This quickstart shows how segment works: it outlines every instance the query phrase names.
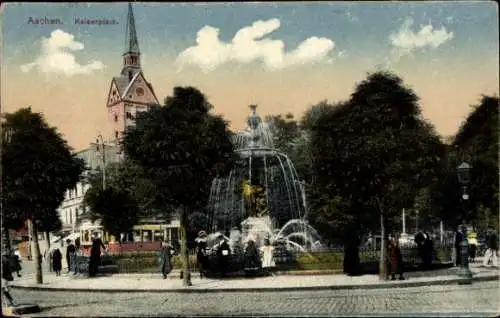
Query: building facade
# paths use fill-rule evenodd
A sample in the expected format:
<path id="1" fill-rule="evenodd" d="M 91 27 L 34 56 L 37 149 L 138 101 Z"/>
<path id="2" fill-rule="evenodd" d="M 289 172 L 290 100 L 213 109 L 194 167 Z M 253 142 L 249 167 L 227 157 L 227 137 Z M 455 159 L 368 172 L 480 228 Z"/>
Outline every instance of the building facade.
<path id="1" fill-rule="evenodd" d="M 86 176 L 93 172 L 102 171 L 105 164 L 115 163 L 119 161 L 121 157 L 120 148 L 114 144 L 110 143 L 104 144 L 92 143 L 89 148 L 76 153 L 76 156 L 85 162 L 86 168 L 82 180 L 76 184 L 74 188 L 66 191 L 65 198 L 58 210 L 59 215 L 62 225 L 63 236 L 69 235 L 69 233 L 77 231 L 81 225 L 86 223 L 82 217 L 86 211 L 83 203 L 84 195 L 90 186 L 86 181 Z"/>

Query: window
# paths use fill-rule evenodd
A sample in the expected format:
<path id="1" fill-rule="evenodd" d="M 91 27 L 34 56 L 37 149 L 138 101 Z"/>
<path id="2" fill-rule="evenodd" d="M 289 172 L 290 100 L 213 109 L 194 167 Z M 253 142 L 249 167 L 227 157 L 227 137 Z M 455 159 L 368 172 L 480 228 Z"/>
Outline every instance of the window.
<path id="1" fill-rule="evenodd" d="M 118 122 L 118 117 L 115 113 L 114 117 L 114 121 L 117 122 Z"/>
<path id="2" fill-rule="evenodd" d="M 139 96 L 145 95 L 144 94 L 144 89 L 140 87 L 139 86 L 136 90 L 136 94 Z"/>
<path id="3" fill-rule="evenodd" d="M 126 112 L 126 118 L 129 119 L 134 119 L 133 114 L 132 116 L 131 112 Z"/>
<path id="4" fill-rule="evenodd" d="M 72 220 L 73 222 L 72 218 L 73 214 L 71 210 L 70 209 L 69 220 L 69 224 L 71 224 L 73 223 Z"/>
<path id="5" fill-rule="evenodd" d="M 117 131 L 115 131 L 115 138 L 119 138 L 119 132 Z"/>

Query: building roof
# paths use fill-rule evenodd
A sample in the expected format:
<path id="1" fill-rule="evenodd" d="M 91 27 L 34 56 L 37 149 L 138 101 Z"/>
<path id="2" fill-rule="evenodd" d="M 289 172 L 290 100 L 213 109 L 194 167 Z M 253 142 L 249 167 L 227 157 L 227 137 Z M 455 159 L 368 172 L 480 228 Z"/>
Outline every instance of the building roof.
<path id="1" fill-rule="evenodd" d="M 128 6 L 128 11 L 126 27 L 125 50 L 125 54 L 129 53 L 133 53 L 140 54 L 136 29 L 135 25 L 135 21 L 133 13 L 133 11 L 131 3 L 129 3 Z"/>

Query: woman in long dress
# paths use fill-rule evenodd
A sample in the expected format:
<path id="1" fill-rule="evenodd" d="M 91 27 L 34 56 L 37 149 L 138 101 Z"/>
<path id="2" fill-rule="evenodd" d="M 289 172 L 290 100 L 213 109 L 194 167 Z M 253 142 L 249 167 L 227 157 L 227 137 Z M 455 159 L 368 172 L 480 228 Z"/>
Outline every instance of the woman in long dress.
<path id="1" fill-rule="evenodd" d="M 174 253 L 174 249 L 173 248 L 168 242 L 169 241 L 164 241 L 163 243 L 162 241 L 162 246 L 160 252 L 160 261 L 161 269 L 163 276 L 164 279 L 166 279 L 168 274 L 172 271 L 173 266 L 172 265 L 172 257 Z"/>
<path id="2" fill-rule="evenodd" d="M 94 236 L 91 249 L 89 267 L 89 275 L 90 277 L 94 277 L 97 273 L 98 268 L 101 262 L 101 248 L 106 251 L 106 248 L 103 243 L 101 239 L 99 238 L 98 234 L 94 234 Z"/>
<path id="3" fill-rule="evenodd" d="M 262 267 L 265 271 L 270 272 L 270 270 L 276 266 L 273 255 L 274 248 L 275 247 L 270 244 L 269 238 L 264 240 L 264 244 L 265 245 L 260 248 L 261 255 Z"/>
<path id="4" fill-rule="evenodd" d="M 206 254 L 207 244 L 207 235 L 205 231 L 200 231 L 198 234 L 198 238 L 196 238 L 197 248 L 197 265 L 199 272 L 200 278 L 206 277 L 206 272 L 208 268 L 208 258 Z"/>
<path id="5" fill-rule="evenodd" d="M 59 249 L 60 248 L 56 248 L 53 253 L 52 256 L 52 267 L 56 274 L 56 276 L 60 276 L 61 275 L 62 265 L 62 254 Z"/>

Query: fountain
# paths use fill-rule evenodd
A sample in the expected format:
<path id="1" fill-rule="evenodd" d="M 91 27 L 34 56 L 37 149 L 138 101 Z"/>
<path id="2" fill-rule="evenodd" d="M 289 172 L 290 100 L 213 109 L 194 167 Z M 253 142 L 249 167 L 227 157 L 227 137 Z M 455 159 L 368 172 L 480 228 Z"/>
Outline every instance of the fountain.
<path id="1" fill-rule="evenodd" d="M 287 250 L 314 250 L 321 247 L 321 240 L 316 230 L 309 225 L 306 220 L 306 208 L 304 184 L 300 181 L 294 166 L 290 159 L 285 154 L 274 148 L 273 137 L 268 123 L 262 121 L 256 111 L 257 105 L 251 105 L 251 113 L 247 120 L 247 130 L 237 134 L 234 139 L 235 150 L 240 159 L 226 178 L 214 179 L 211 188 L 208 206 L 209 216 L 209 229 L 210 233 L 219 232 L 229 237 L 230 246 L 237 247 L 251 239 L 256 242 L 258 246 L 262 246 L 264 239 L 269 239 L 273 243 L 284 245 Z"/>

